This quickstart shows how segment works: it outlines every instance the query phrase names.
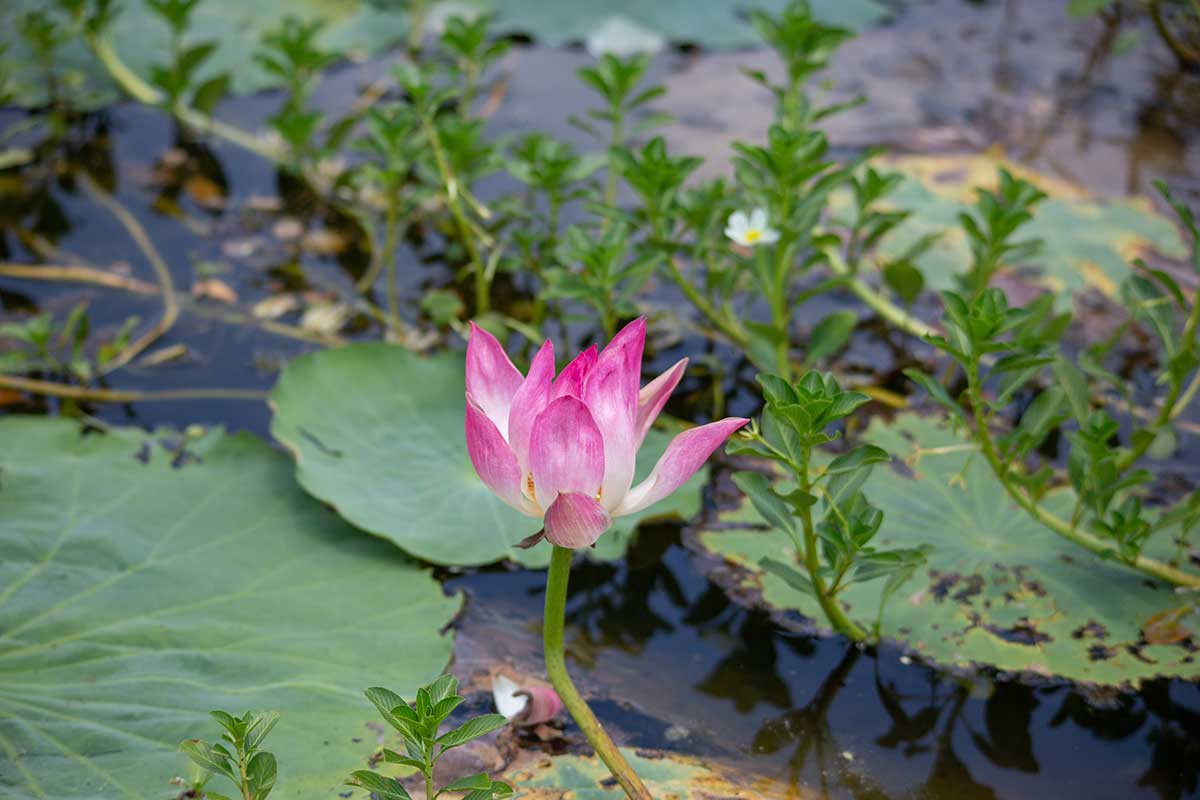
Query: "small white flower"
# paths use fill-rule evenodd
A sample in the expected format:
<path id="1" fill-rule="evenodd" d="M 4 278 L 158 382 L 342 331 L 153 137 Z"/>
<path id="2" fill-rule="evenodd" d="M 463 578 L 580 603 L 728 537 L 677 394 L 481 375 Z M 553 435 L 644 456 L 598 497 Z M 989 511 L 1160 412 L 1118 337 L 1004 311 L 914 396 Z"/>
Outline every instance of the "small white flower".
<path id="1" fill-rule="evenodd" d="M 521 689 L 515 682 L 503 675 L 497 675 L 493 681 L 493 697 L 497 712 L 510 720 L 516 717 L 524 711 L 529 702 L 529 696 L 524 694 L 517 694 Z"/>
<path id="2" fill-rule="evenodd" d="M 778 241 L 780 232 L 767 226 L 768 220 L 766 211 L 762 208 L 756 208 L 748 215 L 743 211 L 737 211 L 730 215 L 725 230 L 725 235 L 737 244 L 747 247 L 753 247 L 759 244 L 772 244 Z"/>

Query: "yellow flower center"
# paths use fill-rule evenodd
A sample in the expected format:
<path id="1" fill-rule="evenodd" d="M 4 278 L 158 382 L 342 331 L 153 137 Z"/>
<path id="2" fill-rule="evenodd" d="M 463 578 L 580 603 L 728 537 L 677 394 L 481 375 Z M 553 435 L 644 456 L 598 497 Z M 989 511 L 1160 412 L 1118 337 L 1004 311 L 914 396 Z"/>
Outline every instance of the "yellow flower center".
<path id="1" fill-rule="evenodd" d="M 744 238 L 749 243 L 753 243 L 757 241 L 761 238 L 762 232 L 757 229 L 752 229 L 747 231 L 746 232 Z"/>

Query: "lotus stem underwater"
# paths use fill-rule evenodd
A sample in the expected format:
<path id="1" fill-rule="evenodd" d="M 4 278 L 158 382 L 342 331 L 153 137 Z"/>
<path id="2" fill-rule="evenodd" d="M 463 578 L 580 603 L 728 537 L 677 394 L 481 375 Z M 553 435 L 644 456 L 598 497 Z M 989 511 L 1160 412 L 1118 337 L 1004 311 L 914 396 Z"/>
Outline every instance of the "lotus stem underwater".
<path id="1" fill-rule="evenodd" d="M 566 672 L 563 630 L 569 572 L 574 549 L 591 546 L 611 527 L 614 518 L 648 508 L 683 485 L 747 419 L 730 417 L 677 434 L 646 479 L 633 485 L 637 451 L 686 369 L 685 357 L 642 388 L 640 381 L 646 330 L 645 318 L 639 318 L 618 332 L 602 351 L 590 346 L 557 374 L 553 344 L 548 339 L 533 358 L 527 375 L 522 376 L 494 336 L 472 323 L 466 358 L 466 443 L 471 460 L 482 481 L 502 500 L 528 516 L 542 519 L 542 529 L 522 543 L 531 546 L 544 537 L 554 545 L 548 573 L 543 634 L 547 674 L 564 705 L 630 799 L 648 800 L 652 797 L 595 717 Z"/>

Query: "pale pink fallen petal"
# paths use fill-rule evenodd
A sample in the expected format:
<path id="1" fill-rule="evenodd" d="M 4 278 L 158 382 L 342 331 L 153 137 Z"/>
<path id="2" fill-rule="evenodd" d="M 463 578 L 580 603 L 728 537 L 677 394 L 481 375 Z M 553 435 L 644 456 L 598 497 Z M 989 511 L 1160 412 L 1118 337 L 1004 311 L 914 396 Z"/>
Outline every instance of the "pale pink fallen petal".
<path id="1" fill-rule="evenodd" d="M 683 358 L 642 388 L 639 392 L 636 423 L 637 437 L 636 441 L 638 448 L 642 444 L 648 431 L 681 379 L 688 363 L 688 358 Z"/>
<path id="2" fill-rule="evenodd" d="M 532 360 L 527 377 L 514 395 L 509 415 L 507 440 L 525 474 L 529 469 L 529 442 L 534 421 L 550 401 L 550 394 L 555 371 L 554 347 L 550 340 L 546 340 Z"/>
<path id="3" fill-rule="evenodd" d="M 586 377 L 596 362 L 599 352 L 594 344 L 582 352 L 565 367 L 554 382 L 551 399 L 556 399 L 562 396 L 572 396 L 582 399 L 583 395 L 583 387 Z"/>
<path id="4" fill-rule="evenodd" d="M 502 436 L 506 438 L 510 408 L 513 397 L 523 380 L 521 374 L 512 363 L 496 338 L 490 333 L 472 322 L 467 346 L 465 375 L 466 389 L 486 416 L 495 424 Z"/>
<path id="5" fill-rule="evenodd" d="M 593 498 L 599 491 L 604 474 L 604 446 L 602 436 L 587 406 L 577 398 L 565 396 L 551 402 L 534 421 L 530 443 L 529 455 L 537 502 L 545 510 L 561 492 L 581 492 Z"/>
<path id="6" fill-rule="evenodd" d="M 591 546 L 612 525 L 612 519 L 608 511 L 592 495 L 568 491 L 559 494 L 546 511 L 544 519 L 546 539 L 557 546 L 571 548 L 581 548 Z"/>
<path id="7" fill-rule="evenodd" d="M 534 684 L 524 687 L 518 694 L 526 695 L 530 700 L 523 711 L 517 716 L 516 721 L 523 725 L 538 725 L 549 721 L 558 715 L 565 705 L 552 687 Z"/>
<path id="8" fill-rule="evenodd" d="M 675 437 L 648 477 L 641 483 L 631 489 L 622 502 L 614 511 L 614 516 L 629 514 L 646 508 L 669 495 L 685 482 L 702 466 L 709 456 L 737 430 L 747 423 L 747 418 L 727 418 L 688 430 Z"/>
<path id="9" fill-rule="evenodd" d="M 627 337 L 624 343 L 616 347 L 611 345 L 601 352 L 594 367 L 589 372 L 584 389 L 584 399 L 603 438 L 604 444 L 605 469 L 600 500 L 605 507 L 611 509 L 619 504 L 631 486 L 636 466 L 637 437 L 636 430 L 637 396 L 637 375 L 630 381 L 628 350 L 638 344 Z"/>
<path id="10" fill-rule="evenodd" d="M 513 453 L 495 425 L 475 402 L 469 393 L 466 399 L 465 434 L 468 452 L 474 468 L 485 485 L 502 500 L 517 509 L 529 514 L 529 510 L 523 501 L 521 489 L 523 474 Z"/>

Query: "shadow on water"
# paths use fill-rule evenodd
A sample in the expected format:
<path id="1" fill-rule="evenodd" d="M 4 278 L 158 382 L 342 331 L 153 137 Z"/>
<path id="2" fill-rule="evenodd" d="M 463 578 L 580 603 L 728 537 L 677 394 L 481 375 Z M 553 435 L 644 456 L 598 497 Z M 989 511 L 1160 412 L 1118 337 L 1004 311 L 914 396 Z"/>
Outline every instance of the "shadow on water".
<path id="1" fill-rule="evenodd" d="M 597 713 L 635 746 L 673 750 L 725 762 L 778 779 L 828 798 L 928 798 L 936 800 L 1078 796 L 1092 798 L 1180 798 L 1196 796 L 1200 775 L 1200 686 L 1180 681 L 1154 681 L 1137 692 L 1094 692 L 1062 682 L 1033 686 L 1012 681 L 955 675 L 914 662 L 892 646 L 863 651 L 844 642 L 793 633 L 762 612 L 733 603 L 721 588 L 703 576 L 705 559 L 683 545 L 677 527 L 662 525 L 645 528 L 623 563 L 579 563 L 573 572 L 568 607 L 568 648 L 579 682 L 596 698 Z M 533 623 L 515 629 L 511 621 L 537 619 L 544 577 L 539 573 L 492 571 L 451 579 L 448 588 L 465 590 L 470 600 L 459 626 L 458 669 L 471 669 L 482 651 L 536 673 L 539 632 Z"/>

